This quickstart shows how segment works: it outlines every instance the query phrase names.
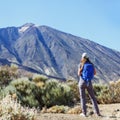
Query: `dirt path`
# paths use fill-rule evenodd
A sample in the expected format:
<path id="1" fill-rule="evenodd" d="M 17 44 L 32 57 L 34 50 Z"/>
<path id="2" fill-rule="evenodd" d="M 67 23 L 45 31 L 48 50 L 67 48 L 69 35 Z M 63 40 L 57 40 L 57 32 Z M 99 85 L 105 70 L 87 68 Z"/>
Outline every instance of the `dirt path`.
<path id="1" fill-rule="evenodd" d="M 118 104 L 113 104 L 103 105 L 99 105 L 100 111 L 102 115 L 102 117 L 98 117 L 94 115 L 89 115 L 88 117 L 84 118 L 77 114 L 59 114 L 45 113 L 44 114 L 42 113 L 38 116 L 37 120 L 120 120 L 120 103 Z"/>

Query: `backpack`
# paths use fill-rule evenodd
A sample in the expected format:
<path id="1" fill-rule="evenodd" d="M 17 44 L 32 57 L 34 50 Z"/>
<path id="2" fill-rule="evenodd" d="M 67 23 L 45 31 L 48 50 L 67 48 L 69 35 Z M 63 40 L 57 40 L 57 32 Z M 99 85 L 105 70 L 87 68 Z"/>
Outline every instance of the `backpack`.
<path id="1" fill-rule="evenodd" d="M 94 75 L 94 67 L 92 63 L 87 62 L 87 63 L 84 64 L 82 72 L 82 79 L 86 81 L 91 81 L 93 79 Z"/>

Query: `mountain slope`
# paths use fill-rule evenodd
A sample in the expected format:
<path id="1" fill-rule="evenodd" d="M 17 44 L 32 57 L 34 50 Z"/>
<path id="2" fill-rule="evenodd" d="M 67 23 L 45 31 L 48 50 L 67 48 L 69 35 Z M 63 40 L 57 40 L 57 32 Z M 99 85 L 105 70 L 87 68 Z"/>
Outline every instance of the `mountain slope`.
<path id="1" fill-rule="evenodd" d="M 79 63 L 81 55 L 84 51 L 88 53 L 90 58 L 95 65 L 95 66 L 97 70 L 97 75 L 95 80 L 98 82 L 105 82 L 105 83 L 111 80 L 117 80 L 120 76 L 120 52 L 107 48 L 89 40 L 74 36 L 57 30 L 46 26 L 36 26 L 33 24 L 25 24 L 24 26 L 18 27 L 1 28 L 0 31 L 0 58 L 5 59 L 10 62 L 14 62 L 25 68 L 27 67 L 32 69 L 39 73 L 62 78 L 71 79 L 73 78 L 77 79 L 77 67 Z"/>

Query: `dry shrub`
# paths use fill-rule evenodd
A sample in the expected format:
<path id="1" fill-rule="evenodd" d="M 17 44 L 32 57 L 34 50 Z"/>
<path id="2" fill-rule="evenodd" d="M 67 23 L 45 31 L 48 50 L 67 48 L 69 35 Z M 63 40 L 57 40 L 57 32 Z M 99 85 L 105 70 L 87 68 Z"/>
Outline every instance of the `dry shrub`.
<path id="1" fill-rule="evenodd" d="M 120 101 L 120 78 L 118 81 L 112 82 L 109 83 L 109 93 L 111 97 L 112 101 L 112 103 L 119 103 Z"/>
<path id="2" fill-rule="evenodd" d="M 37 87 L 41 88 L 45 86 L 45 83 L 43 82 L 37 82 L 36 85 Z"/>
<path id="3" fill-rule="evenodd" d="M 62 105 L 60 106 L 56 105 L 54 106 L 53 106 L 47 109 L 45 108 L 44 107 L 41 111 L 41 113 L 66 113 L 69 109 L 69 107 L 67 106 Z"/>
<path id="4" fill-rule="evenodd" d="M 18 68 L 18 65 L 12 63 L 10 67 L 13 72 L 17 72 Z"/>
<path id="5" fill-rule="evenodd" d="M 95 93 L 95 95 L 97 99 L 98 103 L 103 104 L 118 103 L 120 102 L 120 80 L 116 81 L 112 81 L 107 85 L 103 84 L 105 85 L 99 84 L 93 84 L 93 88 Z M 80 101 L 79 93 L 78 84 L 77 82 L 72 80 L 68 80 L 67 83 L 68 86 L 70 86 L 71 90 L 73 93 L 74 98 L 74 102 L 76 103 Z M 86 99 L 88 103 L 91 103 L 89 96 L 86 90 L 87 96 L 86 94 Z"/>
<path id="6" fill-rule="evenodd" d="M 40 88 L 45 86 L 45 82 L 49 79 L 47 77 L 42 75 L 36 74 L 34 74 L 32 80 L 36 85 L 36 86 Z"/>
<path id="7" fill-rule="evenodd" d="M 38 74 L 34 74 L 33 77 L 33 82 L 37 83 L 41 82 L 45 83 L 46 82 L 48 78 L 45 76 Z"/>
<path id="8" fill-rule="evenodd" d="M 17 73 L 14 71 L 8 66 L 1 66 L 0 69 L 0 85 L 4 86 L 3 87 L 8 85 L 11 81 L 12 80 L 17 77 Z"/>
<path id="9" fill-rule="evenodd" d="M 21 105 L 18 101 L 14 99 L 9 95 L 8 95 L 0 101 L 0 120 L 33 120 L 37 119 L 35 118 L 37 114 L 37 110 L 35 109 L 30 109 L 26 107 L 21 106 Z"/>
<path id="10" fill-rule="evenodd" d="M 120 80 L 116 81 L 111 81 L 108 86 L 103 86 L 105 85 L 101 86 L 104 88 L 101 89 L 99 94 L 97 94 L 98 102 L 103 104 L 118 103 L 120 102 Z"/>
<path id="11" fill-rule="evenodd" d="M 82 111 L 81 107 L 79 106 L 70 107 L 62 105 L 60 106 L 57 105 L 53 106 L 49 108 L 43 107 L 43 110 L 42 108 L 41 113 L 59 113 L 72 114 L 80 114 Z"/>
<path id="12" fill-rule="evenodd" d="M 75 106 L 77 107 L 72 108 L 67 111 L 68 114 L 80 114 L 82 112 L 82 108 L 81 110 L 80 106 Z"/>

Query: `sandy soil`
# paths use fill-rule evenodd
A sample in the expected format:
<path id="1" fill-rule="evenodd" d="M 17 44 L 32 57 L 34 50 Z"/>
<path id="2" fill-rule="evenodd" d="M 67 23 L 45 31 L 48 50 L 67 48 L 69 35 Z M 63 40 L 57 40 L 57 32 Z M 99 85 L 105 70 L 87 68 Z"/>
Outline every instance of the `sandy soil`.
<path id="1" fill-rule="evenodd" d="M 103 105 L 99 105 L 99 107 L 102 117 L 98 117 L 93 114 L 94 115 L 87 115 L 89 116 L 85 118 L 80 116 L 81 115 L 75 114 L 60 114 L 44 113 L 40 113 L 37 118 L 37 120 L 120 120 L 120 103 L 118 104 L 111 104 Z"/>

